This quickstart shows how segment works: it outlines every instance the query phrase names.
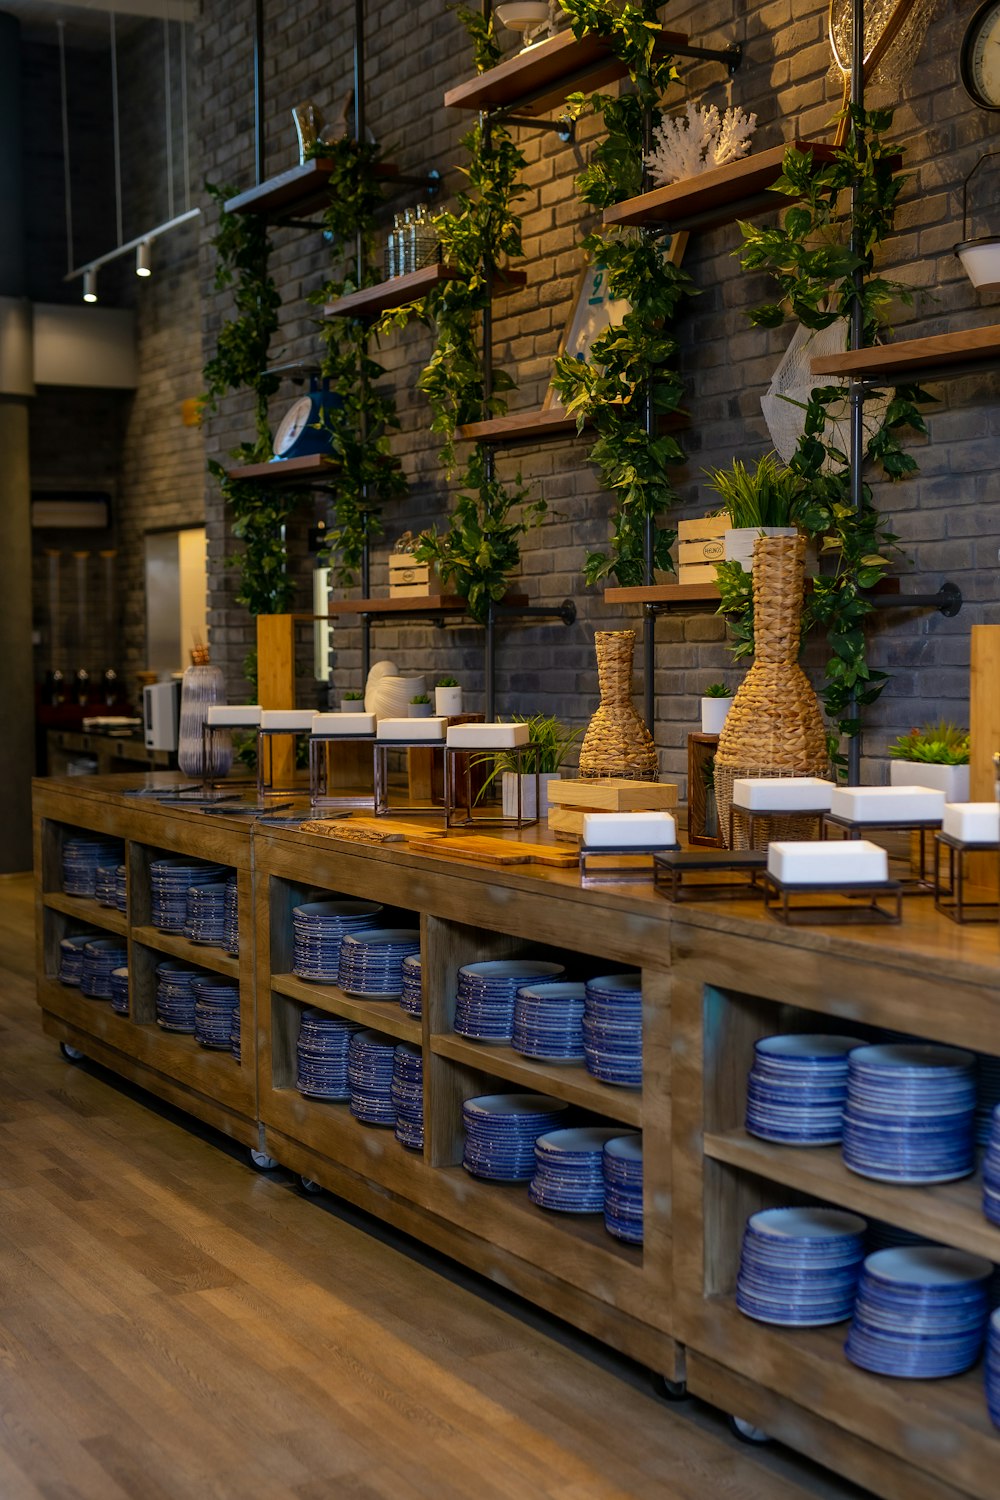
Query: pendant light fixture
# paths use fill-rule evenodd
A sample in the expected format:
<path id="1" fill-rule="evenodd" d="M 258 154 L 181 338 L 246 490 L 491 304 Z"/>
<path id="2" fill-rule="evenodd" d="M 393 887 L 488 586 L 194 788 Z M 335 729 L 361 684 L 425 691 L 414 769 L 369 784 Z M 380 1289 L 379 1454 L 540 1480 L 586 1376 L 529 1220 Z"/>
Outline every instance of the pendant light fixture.
<path id="1" fill-rule="evenodd" d="M 151 262 L 152 240 L 148 238 L 140 242 L 136 248 L 136 276 L 144 278 L 148 278 L 152 273 Z"/>
<path id="2" fill-rule="evenodd" d="M 89 268 L 84 270 L 83 275 L 83 301 L 89 303 L 96 303 L 98 299 L 97 292 L 97 274 L 95 268 Z"/>

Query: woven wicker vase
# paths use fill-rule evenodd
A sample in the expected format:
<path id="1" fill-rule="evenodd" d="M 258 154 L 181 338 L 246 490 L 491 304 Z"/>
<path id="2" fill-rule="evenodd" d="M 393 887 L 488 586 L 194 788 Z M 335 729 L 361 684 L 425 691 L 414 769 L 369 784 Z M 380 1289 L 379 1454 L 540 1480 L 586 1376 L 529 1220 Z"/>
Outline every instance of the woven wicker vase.
<path id="1" fill-rule="evenodd" d="M 595 637 L 601 702 L 587 729 L 580 753 L 579 774 L 581 778 L 617 778 L 655 782 L 658 776 L 658 764 L 655 746 L 651 736 L 636 712 L 632 702 L 632 680 L 635 633 L 631 631 L 597 632 Z"/>
<path id="2" fill-rule="evenodd" d="M 828 774 L 828 755 L 823 718 L 815 692 L 798 663 L 806 539 L 799 535 L 792 537 L 760 537 L 755 544 L 753 586 L 755 630 L 755 659 L 736 695 L 720 735 L 714 766 L 720 835 L 728 845 L 733 778 Z M 815 819 L 784 817 L 755 821 L 755 842 L 759 848 L 774 838 L 806 838 L 815 836 Z M 746 821 L 737 814 L 734 818 L 733 847 L 748 848 Z"/>

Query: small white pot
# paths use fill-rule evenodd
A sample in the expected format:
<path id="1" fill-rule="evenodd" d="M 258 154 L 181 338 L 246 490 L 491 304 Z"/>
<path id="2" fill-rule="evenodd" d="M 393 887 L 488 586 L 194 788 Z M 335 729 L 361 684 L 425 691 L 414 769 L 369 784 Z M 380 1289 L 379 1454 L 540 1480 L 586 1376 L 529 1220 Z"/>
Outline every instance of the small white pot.
<path id="1" fill-rule="evenodd" d="M 364 700 L 352 700 L 342 699 L 339 704 L 340 712 L 345 713 L 359 713 L 365 711 L 364 704 Z"/>
<path id="2" fill-rule="evenodd" d="M 990 292 L 1000 288 L 1000 237 L 990 236 L 963 242 L 955 246 L 955 252 L 975 290 Z"/>
<path id="3" fill-rule="evenodd" d="M 797 527 L 753 527 L 749 528 L 732 528 L 725 532 L 723 538 L 725 560 L 730 561 L 737 561 L 745 572 L 753 572 L 753 551 L 757 538 L 761 536 L 778 537 L 794 537 L 797 533 Z"/>
<path id="4" fill-rule="evenodd" d="M 433 705 L 429 703 L 410 703 L 408 706 L 408 716 L 412 718 L 423 718 L 432 716 L 433 712 Z"/>
<path id="5" fill-rule="evenodd" d="M 558 773 L 541 773 L 538 778 L 538 787 L 540 806 L 536 808 L 535 785 L 535 778 L 533 774 L 519 776 L 512 772 L 503 772 L 501 777 L 502 785 L 502 816 L 514 818 L 518 815 L 517 794 L 517 782 L 521 780 L 521 817 L 526 818 L 544 818 L 549 810 L 548 789 L 551 782 L 560 779 Z"/>
<path id="6" fill-rule="evenodd" d="M 967 802 L 970 796 L 969 777 L 969 765 L 947 765 L 892 759 L 890 763 L 890 784 L 894 786 L 920 786 L 930 788 L 944 793 L 946 802 Z"/>
<path id="7" fill-rule="evenodd" d="M 723 698 L 702 696 L 701 701 L 701 725 L 702 733 L 716 735 L 720 734 L 733 700 L 732 696 Z"/>
<path id="8" fill-rule="evenodd" d="M 438 687 L 434 689 L 435 707 L 436 716 L 447 717 L 457 716 L 462 713 L 462 699 L 463 691 L 461 686 L 454 686 Z"/>

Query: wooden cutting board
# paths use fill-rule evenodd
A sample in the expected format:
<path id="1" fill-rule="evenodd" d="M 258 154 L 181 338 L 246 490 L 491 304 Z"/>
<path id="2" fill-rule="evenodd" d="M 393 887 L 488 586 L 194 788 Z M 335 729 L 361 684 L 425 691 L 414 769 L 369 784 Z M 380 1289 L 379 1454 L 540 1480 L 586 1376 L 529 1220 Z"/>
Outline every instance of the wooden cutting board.
<path id="1" fill-rule="evenodd" d="M 439 841 L 430 840 L 425 843 L 418 839 L 410 838 L 410 848 L 437 856 L 502 865 L 528 863 L 536 863 L 559 868 L 573 868 L 579 864 L 578 854 L 572 851 L 545 845 L 480 835 L 462 835 L 448 837 Z"/>
<path id="2" fill-rule="evenodd" d="M 548 802 L 589 811 L 621 812 L 626 811 L 671 810 L 677 805 L 678 793 L 676 784 L 667 782 L 641 782 L 617 778 L 599 779 L 581 779 L 561 778 L 548 784 Z"/>
<path id="3" fill-rule="evenodd" d="M 316 819 L 303 826 L 303 831 L 317 833 L 334 838 L 355 842 L 389 843 L 415 840 L 432 841 L 443 837 L 444 829 L 434 829 L 418 826 L 407 820 L 372 816 L 357 816 L 344 819 Z"/>

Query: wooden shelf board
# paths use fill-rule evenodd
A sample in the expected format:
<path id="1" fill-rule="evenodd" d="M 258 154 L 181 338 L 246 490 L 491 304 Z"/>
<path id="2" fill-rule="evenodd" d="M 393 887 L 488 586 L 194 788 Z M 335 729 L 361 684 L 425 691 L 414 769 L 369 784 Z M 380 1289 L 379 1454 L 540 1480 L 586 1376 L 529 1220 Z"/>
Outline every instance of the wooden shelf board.
<path id="1" fill-rule="evenodd" d="M 811 362 L 812 375 L 891 377 L 897 383 L 906 383 L 909 376 L 919 377 L 922 371 L 934 370 L 939 377 L 946 378 L 950 366 L 956 376 L 967 372 L 968 365 L 1000 363 L 1000 324 L 989 327 L 983 327 L 908 340 L 816 359 Z"/>
<path id="2" fill-rule="evenodd" d="M 419 614 L 441 612 L 462 614 L 467 612 L 467 602 L 458 595 L 440 594 L 413 598 L 390 598 L 384 597 L 334 602 L 330 608 L 330 615 L 373 614 Z M 507 595 L 503 602 L 508 605 L 527 604 L 527 595 Z"/>
<path id="3" fill-rule="evenodd" d="M 189 962 L 192 966 L 218 972 L 238 982 L 240 975 L 239 957 L 230 955 L 220 948 L 210 945 L 195 944 L 182 935 L 163 931 L 151 925 L 137 926 L 132 929 L 133 940 L 145 946 Z"/>
<path id="4" fill-rule="evenodd" d="M 325 208 L 328 202 L 328 185 L 333 163 L 327 158 L 315 158 L 291 168 L 227 200 L 224 205 L 227 212 L 247 214 L 252 213 L 278 219 L 299 215 L 308 216 Z M 398 168 L 392 163 L 380 163 L 376 165 L 376 175 L 383 180 L 391 180 L 398 175 Z"/>
<path id="5" fill-rule="evenodd" d="M 357 291 L 325 304 L 324 316 L 328 318 L 341 317 L 374 317 L 386 311 L 402 307 L 419 299 L 435 286 L 443 282 L 458 279 L 460 273 L 450 265 L 434 264 Z M 494 296 L 501 297 L 522 289 L 527 283 L 527 273 L 519 271 L 505 271 L 497 273 L 494 285 Z"/>
<path id="6" fill-rule="evenodd" d="M 234 480 L 250 480 L 287 487 L 335 477 L 339 465 L 323 454 L 318 454 L 282 460 L 278 459 L 265 463 L 233 467 L 227 470 L 227 477 Z"/>
<path id="7" fill-rule="evenodd" d="M 94 898 L 69 896 L 59 892 L 48 892 L 43 895 L 43 903 L 46 908 L 62 913 L 116 934 L 126 935 L 128 930 L 126 916 L 115 908 L 102 907 Z"/>
<path id="8" fill-rule="evenodd" d="M 542 1092 L 589 1110 L 637 1130 L 642 1128 L 642 1092 L 617 1088 L 594 1078 L 582 1064 L 557 1064 L 535 1061 L 515 1051 L 512 1047 L 481 1044 L 453 1035 L 438 1035 L 431 1038 L 431 1050 L 436 1054 L 517 1083 L 534 1092 Z"/>
<path id="9" fill-rule="evenodd" d="M 982 1184 L 979 1175 L 946 1184 L 919 1186 L 888 1185 L 854 1174 L 844 1165 L 839 1147 L 809 1148 L 778 1145 L 754 1138 L 741 1130 L 723 1133 L 706 1133 L 703 1146 L 707 1156 L 870 1217 L 886 1220 L 930 1239 L 943 1240 L 957 1248 L 995 1260 L 1000 1252 L 1000 1233 L 982 1214 Z"/>
<path id="10" fill-rule="evenodd" d="M 553 438 L 568 438 L 577 436 L 577 423 L 575 415 L 569 415 L 559 406 L 555 405 L 546 409 L 517 412 L 485 421 L 462 425 L 457 434 L 463 439 L 472 441 L 497 442 L 541 441 Z M 657 424 L 659 432 L 679 430 L 688 426 L 690 420 L 684 413 L 670 413 L 662 415 Z"/>
<path id="11" fill-rule="evenodd" d="M 308 982 L 293 974 L 271 974 L 271 988 L 280 994 L 314 1007 L 373 1028 L 400 1040 L 420 1045 L 422 1038 L 421 1022 L 400 1009 L 398 1001 L 382 1001 L 355 999 L 346 995 L 336 985 Z"/>
<path id="12" fill-rule="evenodd" d="M 675 231 L 710 228 L 752 215 L 789 206 L 796 199 L 768 191 L 781 173 L 785 151 L 791 147 L 829 162 L 834 156 L 834 147 L 820 143 L 797 139 L 611 206 L 603 211 L 604 226 L 639 225 L 652 222 L 668 224 Z"/>
<path id="13" fill-rule="evenodd" d="M 721 597 L 718 585 L 707 583 L 694 584 L 665 584 L 628 587 L 609 587 L 604 590 L 605 603 L 629 604 L 634 603 L 644 604 L 648 603 L 663 606 L 677 605 L 681 606 L 699 603 L 718 603 Z"/>
<path id="14" fill-rule="evenodd" d="M 519 111 L 532 116 L 540 115 L 564 102 L 568 93 L 578 90 L 590 92 L 626 75 L 626 67 L 613 55 L 608 40 L 594 35 L 587 35 L 578 40 L 568 29 L 447 92 L 444 106 L 475 111 L 516 106 Z M 679 33 L 663 31 L 656 43 L 657 54 L 669 53 L 671 45 L 685 45 L 688 37 Z"/>

